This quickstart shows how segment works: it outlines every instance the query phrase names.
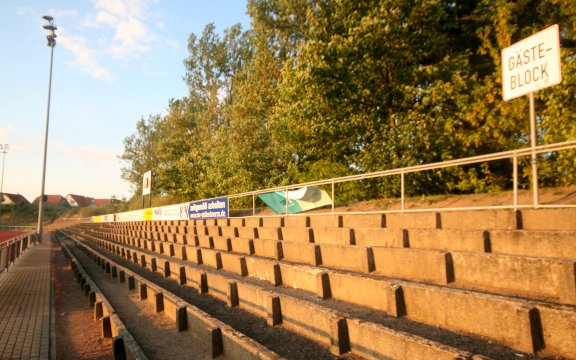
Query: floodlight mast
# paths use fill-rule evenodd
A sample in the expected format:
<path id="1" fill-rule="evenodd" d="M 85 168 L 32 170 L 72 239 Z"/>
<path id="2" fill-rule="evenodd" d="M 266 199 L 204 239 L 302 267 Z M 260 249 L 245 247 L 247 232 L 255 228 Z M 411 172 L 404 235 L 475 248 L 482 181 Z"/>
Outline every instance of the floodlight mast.
<path id="1" fill-rule="evenodd" d="M 9 144 L 0 144 L 0 151 L 3 155 L 2 166 L 2 173 L 0 185 L 0 217 L 1 215 L 2 204 L 4 200 L 3 187 L 4 174 L 5 156 L 8 151 L 9 147 Z"/>
<path id="2" fill-rule="evenodd" d="M 47 148 L 48 139 L 49 121 L 51 94 L 52 73 L 54 48 L 56 44 L 56 37 L 55 31 L 57 28 L 54 24 L 53 17 L 48 15 L 41 17 L 50 23 L 42 26 L 47 30 L 47 38 L 48 42 L 47 46 L 51 47 L 48 92 L 47 111 L 46 116 L 45 135 L 43 157 L 42 182 L 41 187 L 41 195 L 39 199 L 38 224 L 37 227 L 38 237 L 38 241 L 42 242 L 43 232 L 43 205 L 45 194 L 45 178 L 46 170 Z"/>

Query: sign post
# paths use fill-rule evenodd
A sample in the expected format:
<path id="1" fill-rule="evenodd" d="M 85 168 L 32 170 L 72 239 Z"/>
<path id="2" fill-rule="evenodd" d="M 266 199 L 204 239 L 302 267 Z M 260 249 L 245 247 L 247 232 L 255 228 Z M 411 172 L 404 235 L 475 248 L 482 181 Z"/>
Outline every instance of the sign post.
<path id="1" fill-rule="evenodd" d="M 533 197 L 534 207 L 538 207 L 538 170 L 536 149 L 537 143 L 537 135 L 534 96 L 535 91 L 561 83 L 559 26 L 555 24 L 502 50 L 502 82 L 503 100 L 507 101 L 528 94 L 530 103 L 530 134 L 532 153 L 531 157 Z"/>
<path id="2" fill-rule="evenodd" d="M 142 208 L 144 208 L 144 201 L 145 195 L 149 195 L 150 197 L 150 208 L 151 206 L 151 196 L 152 198 L 151 191 L 152 171 L 150 170 L 143 174 L 142 193 Z"/>

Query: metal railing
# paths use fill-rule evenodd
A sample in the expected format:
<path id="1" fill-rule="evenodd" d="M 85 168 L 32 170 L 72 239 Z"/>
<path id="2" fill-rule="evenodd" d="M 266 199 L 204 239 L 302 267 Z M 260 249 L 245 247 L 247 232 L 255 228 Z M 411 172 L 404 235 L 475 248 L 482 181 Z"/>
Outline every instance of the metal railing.
<path id="1" fill-rule="evenodd" d="M 564 142 L 520 149 L 448 161 L 373 172 L 291 185 L 229 195 L 229 199 L 252 196 L 252 215 L 256 216 L 256 199 L 257 195 L 278 191 L 286 193 L 284 198 L 288 199 L 288 191 L 297 189 L 307 186 L 331 185 L 332 199 L 331 213 L 336 215 L 335 202 L 336 197 L 335 184 L 376 178 L 395 176 L 400 176 L 400 210 L 378 211 L 367 211 L 376 213 L 393 212 L 426 211 L 474 209 L 494 209 L 498 208 L 509 209 L 551 207 L 576 207 L 576 205 L 544 205 L 539 203 L 537 194 L 538 188 L 534 189 L 532 205 L 519 205 L 519 170 L 519 158 L 526 157 L 531 157 L 533 153 L 539 154 L 576 149 L 576 140 Z M 406 185 L 405 178 L 407 174 L 467 165 L 478 164 L 506 159 L 512 160 L 513 166 L 512 180 L 513 186 L 513 202 L 508 205 L 499 205 L 458 208 L 447 208 L 406 209 Z M 288 215 L 288 201 L 286 201 L 286 213 L 281 215 Z"/>
<path id="2" fill-rule="evenodd" d="M 328 208 L 323 207 L 312 213 L 307 211 L 306 215 L 369 213 L 394 213 L 434 211 L 435 212 L 465 210 L 504 209 L 539 208 L 576 208 L 576 204 L 543 204 L 539 202 L 537 178 L 529 183 L 537 185 L 532 190 L 532 204 L 519 204 L 519 179 L 520 157 L 532 158 L 534 154 L 549 154 L 576 149 L 576 139 L 564 142 L 520 149 L 454 160 L 359 174 L 323 180 L 314 181 L 241 193 L 193 201 L 194 203 L 226 198 L 230 204 L 229 218 L 248 216 L 251 209 L 251 216 L 257 216 L 257 195 L 275 192 L 282 192 L 285 200 L 285 213 L 258 216 L 282 216 L 291 215 L 296 216 L 300 214 L 290 214 L 288 210 L 290 201 L 289 191 L 303 188 L 309 186 L 330 186 L 331 192 L 331 205 L 330 210 L 324 211 Z M 503 205 L 495 205 L 495 201 L 488 205 L 481 206 L 449 207 L 435 207 L 414 206 L 406 207 L 408 189 L 410 185 L 406 180 L 406 175 L 428 171 L 468 165 L 483 164 L 507 159 L 512 161 L 512 173 L 505 183 L 512 184 L 513 195 L 511 203 Z M 400 200 L 399 209 L 348 211 L 336 212 L 336 185 L 350 182 L 381 178 L 398 176 L 399 190 L 400 194 L 394 198 Z M 149 221 L 153 219 L 153 213 L 162 208 L 170 208 L 180 213 L 177 217 L 169 219 L 189 220 L 185 213 L 184 218 L 179 207 L 189 206 L 190 202 L 145 209 L 135 210 L 122 213 L 102 215 L 113 220 L 106 219 L 102 221 Z M 251 196 L 252 206 L 233 209 L 229 199 L 239 199 Z M 92 217 L 91 221 L 101 222 L 102 220 Z M 120 219 L 116 217 L 123 214 L 127 216 Z M 534 177 L 533 172 L 527 176 Z M 551 156 L 540 156 L 544 159 Z"/>
<path id="3" fill-rule="evenodd" d="M 0 242 L 0 273 L 6 269 L 26 250 L 31 246 L 34 241 L 34 236 L 29 231 L 28 233 L 17 235 L 8 239 L 4 240 Z"/>
<path id="4" fill-rule="evenodd" d="M 36 227 L 34 226 L 25 226 L 7 225 L 0 225 L 0 231 L 15 231 L 32 232 L 36 230 Z"/>

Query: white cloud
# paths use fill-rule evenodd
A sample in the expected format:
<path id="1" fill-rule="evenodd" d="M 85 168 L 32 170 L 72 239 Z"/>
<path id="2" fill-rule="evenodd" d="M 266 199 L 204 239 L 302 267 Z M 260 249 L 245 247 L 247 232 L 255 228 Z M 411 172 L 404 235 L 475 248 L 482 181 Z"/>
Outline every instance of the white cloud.
<path id="1" fill-rule="evenodd" d="M 149 44 L 153 38 L 153 35 L 144 24 L 147 22 L 148 5 L 145 0 L 94 0 L 94 6 L 97 11 L 96 15 L 90 15 L 89 18 L 95 22 L 94 26 L 103 26 L 110 29 L 114 34 L 110 45 L 105 51 L 116 58 L 138 58 L 140 54 L 144 53 L 150 50 Z"/>
<path id="2" fill-rule="evenodd" d="M 71 10 L 55 9 L 51 9 L 47 11 L 46 15 L 48 15 L 52 16 L 56 19 L 62 18 L 65 17 L 75 17 L 78 15 L 76 10 Z"/>
<path id="3" fill-rule="evenodd" d="M 128 20 L 118 23 L 116 27 L 116 32 L 114 38 L 114 46 L 112 46 L 108 49 L 109 53 L 116 57 L 122 58 L 123 57 L 137 57 L 138 54 L 147 52 L 149 48 L 145 43 L 146 39 L 150 36 L 147 29 L 143 26 L 141 22 L 135 19 L 128 19 Z"/>
<path id="4" fill-rule="evenodd" d="M 95 17 L 95 21 L 98 23 L 105 24 L 111 26 L 113 26 L 116 20 L 114 16 L 109 13 L 104 11 L 100 11 Z"/>
<path id="5" fill-rule="evenodd" d="M 87 38 L 75 35 L 69 35 L 65 32 L 61 31 L 59 42 L 62 46 L 71 52 L 74 56 L 73 64 L 76 65 L 84 71 L 96 78 L 104 80 L 112 80 L 113 78 L 112 74 L 103 66 L 98 61 L 98 51 L 94 48 L 89 46 Z"/>
<path id="6" fill-rule="evenodd" d="M 5 127 L 0 127 L 0 143 L 3 144 L 5 143 L 9 133 L 14 129 L 14 125 L 9 125 Z"/>
<path id="7" fill-rule="evenodd" d="M 95 78 L 103 80 L 114 80 L 115 76 L 110 71 L 114 59 L 126 61 L 141 60 L 141 55 L 149 52 L 158 45 L 176 47 L 170 39 L 164 39 L 160 41 L 161 37 L 156 30 L 161 30 L 165 25 L 149 9 L 149 5 L 153 4 L 156 0 L 92 0 L 92 6 L 77 24 L 80 28 L 73 28 L 71 22 L 65 29 L 58 25 L 58 18 L 67 16 L 72 17 L 77 15 L 76 11 L 51 9 L 49 13 L 55 17 L 56 26 L 58 26 L 57 37 L 57 43 L 72 53 L 73 57 L 70 63 Z"/>
<path id="8" fill-rule="evenodd" d="M 34 10 L 32 8 L 24 6 L 22 6 L 18 8 L 18 14 L 21 15 L 31 15 L 35 14 Z"/>
<path id="9" fill-rule="evenodd" d="M 100 163 L 114 161 L 112 162 L 117 162 L 120 151 L 116 150 L 106 149 L 99 149 L 93 146 L 86 146 L 79 148 L 74 148 L 62 143 L 55 143 L 51 148 L 60 152 L 69 157 L 80 158 L 91 163 Z"/>

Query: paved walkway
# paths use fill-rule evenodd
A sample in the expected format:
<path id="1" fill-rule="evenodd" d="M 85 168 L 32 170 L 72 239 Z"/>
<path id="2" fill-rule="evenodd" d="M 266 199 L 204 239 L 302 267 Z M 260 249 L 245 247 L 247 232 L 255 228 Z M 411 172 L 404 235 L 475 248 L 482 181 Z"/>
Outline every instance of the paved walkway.
<path id="1" fill-rule="evenodd" d="M 28 248 L 14 264 L 10 266 L 7 272 L 0 273 L 0 359 L 50 359 L 50 319 L 51 303 L 50 244 L 49 237 L 45 237 L 44 241 L 39 245 Z"/>

